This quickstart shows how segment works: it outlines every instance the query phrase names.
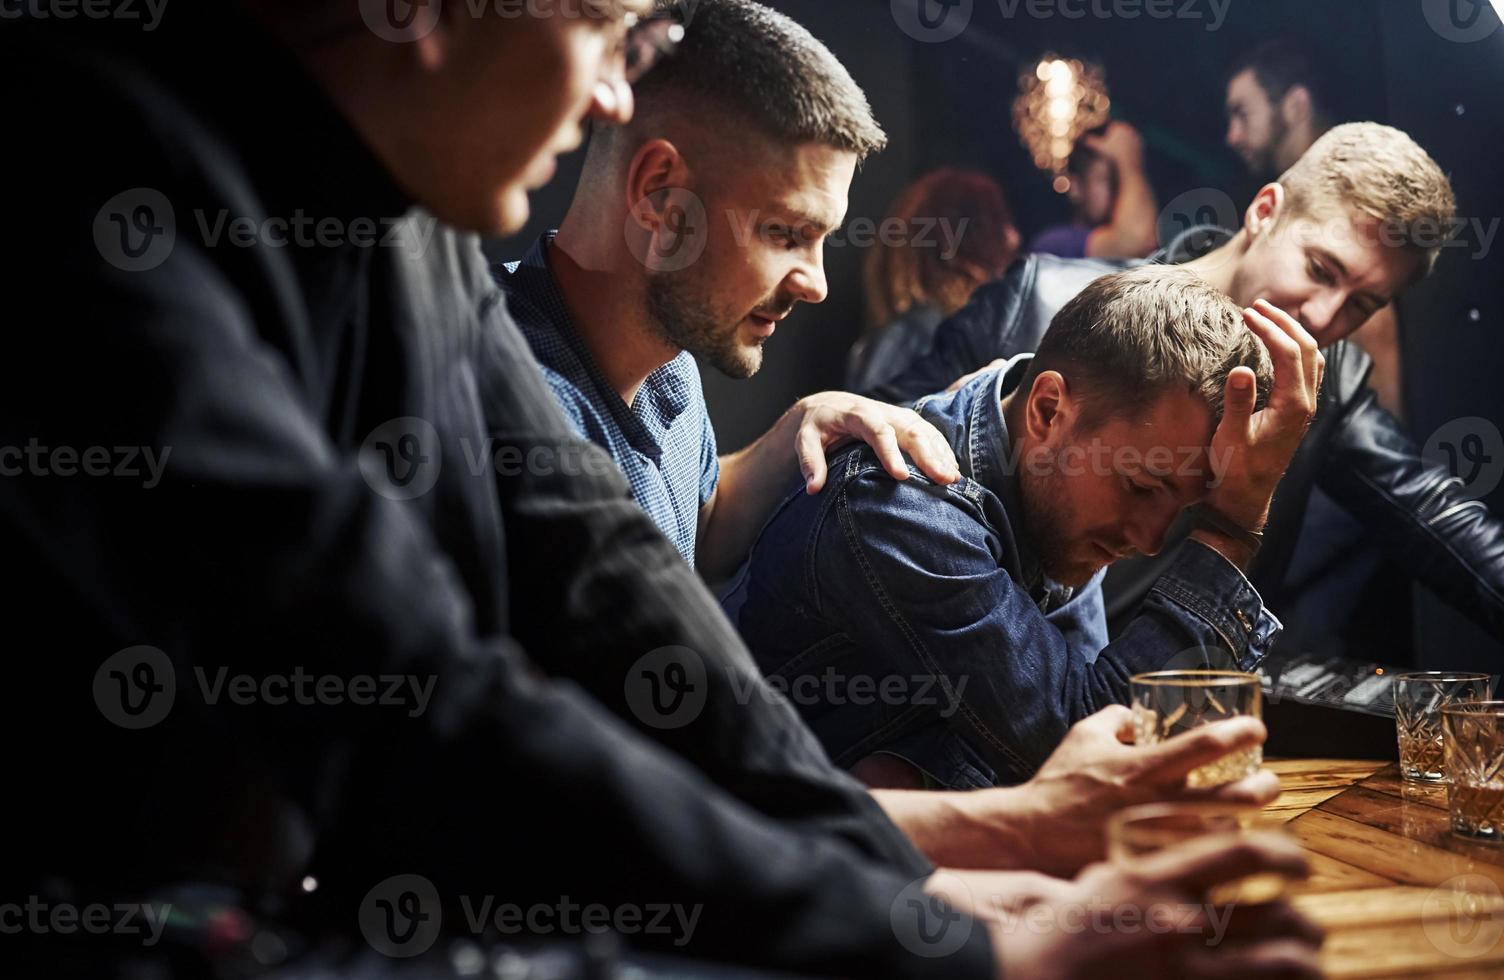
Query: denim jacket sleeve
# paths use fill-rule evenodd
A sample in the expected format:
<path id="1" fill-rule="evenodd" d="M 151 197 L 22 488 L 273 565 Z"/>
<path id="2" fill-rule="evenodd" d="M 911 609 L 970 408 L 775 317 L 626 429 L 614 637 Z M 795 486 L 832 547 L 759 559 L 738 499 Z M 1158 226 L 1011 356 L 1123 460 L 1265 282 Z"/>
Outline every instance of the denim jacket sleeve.
<path id="1" fill-rule="evenodd" d="M 1214 550 L 1189 540 L 1148 594 L 1137 617 L 1121 637 L 1098 652 L 1087 648 L 1079 635 L 1052 624 L 1005 567 L 1007 537 L 982 521 L 974 503 L 977 486 L 968 480 L 944 489 L 915 476 L 900 484 L 870 466 L 842 484 L 816 539 L 809 586 L 823 615 L 842 623 L 856 647 L 882 659 L 877 669 L 933 677 L 943 703 L 952 707 L 950 723 L 1005 782 L 1027 779 L 1059 743 L 1071 724 L 1107 705 L 1127 701 L 1133 674 L 1201 658 L 1206 648 L 1223 649 L 1241 669 L 1252 670 L 1268 652 L 1281 627 L 1240 572 Z"/>

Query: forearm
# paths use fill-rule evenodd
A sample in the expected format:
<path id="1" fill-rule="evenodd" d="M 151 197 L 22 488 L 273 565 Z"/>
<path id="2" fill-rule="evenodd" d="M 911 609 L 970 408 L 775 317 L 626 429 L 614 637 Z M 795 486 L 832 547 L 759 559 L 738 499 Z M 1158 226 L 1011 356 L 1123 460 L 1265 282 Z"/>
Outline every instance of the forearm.
<path id="1" fill-rule="evenodd" d="M 1088 243 L 1088 255 L 1095 257 L 1142 257 L 1152 252 L 1157 245 L 1157 207 L 1152 188 L 1141 168 L 1122 167 L 1120 187 L 1109 224 L 1094 231 Z"/>
<path id="2" fill-rule="evenodd" d="M 708 581 L 716 581 L 731 575 L 745 558 L 766 518 L 799 471 L 795 450 L 796 409 L 790 409 L 762 436 L 746 448 L 720 458 L 720 479 L 715 495 L 703 510 L 696 548 L 696 562 L 701 575 Z"/>
<path id="3" fill-rule="evenodd" d="M 1027 829 L 1029 814 L 1026 789 L 1014 787 L 963 792 L 892 790 L 873 790 L 872 795 L 888 816 L 929 860 L 939 866 L 1012 870 L 1034 868 L 1035 849 Z"/>

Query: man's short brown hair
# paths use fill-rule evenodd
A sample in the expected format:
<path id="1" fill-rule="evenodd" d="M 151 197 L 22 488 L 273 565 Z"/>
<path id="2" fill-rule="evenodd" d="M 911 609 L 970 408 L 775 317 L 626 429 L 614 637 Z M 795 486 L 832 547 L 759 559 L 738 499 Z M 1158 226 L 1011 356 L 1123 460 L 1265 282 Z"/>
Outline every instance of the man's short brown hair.
<path id="1" fill-rule="evenodd" d="M 1243 321 L 1242 312 L 1226 295 L 1189 270 L 1165 265 L 1146 265 L 1097 278 L 1055 314 L 1020 389 L 1027 393 L 1040 372 L 1053 369 L 1064 375 L 1074 396 L 1084 405 L 1079 428 L 1088 432 L 1112 418 L 1140 419 L 1161 396 L 1182 390 L 1206 402 L 1215 425 L 1221 418 L 1226 378 L 1235 367 L 1248 366 L 1256 374 L 1259 407 L 1266 401 L 1273 379 L 1272 364 L 1264 347 Z"/>
<path id="2" fill-rule="evenodd" d="M 1371 122 L 1341 124 L 1326 132 L 1278 181 L 1284 187 L 1291 216 L 1323 216 L 1343 210 L 1350 216 L 1378 221 L 1380 242 L 1413 250 L 1421 261 L 1422 273 L 1430 273 L 1451 230 L 1457 204 L 1448 178 L 1430 155 L 1403 131 Z"/>
<path id="3" fill-rule="evenodd" d="M 750 128 L 785 144 L 818 143 L 854 153 L 860 161 L 886 147 L 887 137 L 874 116 L 865 93 L 831 51 L 802 26 L 786 16 L 753 0 L 697 0 L 682 5 L 687 21 L 685 36 L 674 52 L 634 85 L 638 120 L 647 128 L 659 126 L 664 118 L 690 117 L 700 127 L 720 125 L 732 133 Z M 601 127 L 596 135 L 609 137 L 612 128 Z"/>

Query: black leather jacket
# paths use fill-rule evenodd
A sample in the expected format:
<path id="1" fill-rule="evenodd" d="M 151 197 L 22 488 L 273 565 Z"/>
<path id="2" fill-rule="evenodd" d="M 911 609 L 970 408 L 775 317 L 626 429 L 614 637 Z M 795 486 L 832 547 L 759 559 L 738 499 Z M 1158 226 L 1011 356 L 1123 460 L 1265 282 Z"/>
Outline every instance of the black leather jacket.
<path id="1" fill-rule="evenodd" d="M 1275 614 L 1289 605 L 1288 573 L 1312 490 L 1317 486 L 1347 511 L 1424 584 L 1485 628 L 1504 633 L 1504 523 L 1481 502 L 1461 495 L 1462 481 L 1443 467 L 1426 460 L 1392 415 L 1379 406 L 1366 380 L 1373 363 L 1361 349 L 1343 340 L 1325 349 L 1327 369 L 1317 415 L 1276 494 L 1263 545 L 1247 575 Z M 868 394 L 892 402 L 907 402 L 943 389 L 960 376 L 998 358 L 1035 350 L 1055 313 L 1092 279 L 1134 263 L 1029 255 L 1017 262 L 1003 278 L 978 290 L 969 305 L 940 327 L 929 353 Z M 1189 528 L 1183 520 L 1159 556 L 1122 561 L 1111 567 L 1104 585 L 1109 621 L 1115 628 L 1137 606 Z M 1195 229 L 1199 249 L 1185 235 L 1156 259 L 1181 262 L 1218 241 Z"/>

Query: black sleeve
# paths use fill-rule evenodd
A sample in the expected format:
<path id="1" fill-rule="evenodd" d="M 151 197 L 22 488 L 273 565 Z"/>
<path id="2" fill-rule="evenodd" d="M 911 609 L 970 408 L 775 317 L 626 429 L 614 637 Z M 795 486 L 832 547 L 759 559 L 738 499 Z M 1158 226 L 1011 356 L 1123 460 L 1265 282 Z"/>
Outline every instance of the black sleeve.
<path id="1" fill-rule="evenodd" d="M 21 529 L 127 635 L 156 640 L 171 656 L 184 704 L 174 732 L 190 739 L 195 712 L 254 751 L 313 810 L 326 799 L 321 873 L 330 892 L 358 896 L 391 873 L 421 873 L 446 897 L 496 895 L 523 902 L 564 895 L 613 905 L 671 902 L 704 908 L 689 950 L 796 970 L 878 976 L 927 975 L 935 964 L 904 953 L 889 923 L 890 905 L 910 878 L 891 866 L 868 860 L 814 819 L 782 826 L 722 793 L 703 773 L 629 731 L 571 688 L 533 679 L 527 662 L 505 636 L 478 637 L 453 568 L 412 510 L 370 491 L 355 463 L 328 444 L 279 358 L 257 342 L 204 256 L 180 245 L 166 266 L 148 275 L 78 270 L 76 305 L 56 331 L 38 331 L 22 349 L 50 364 L 68 360 L 59 346 L 87 345 L 94 366 L 5 389 L 2 408 L 11 444 L 158 447 L 171 453 L 154 487 L 103 478 L 6 479 L 0 506 L 11 532 Z M 432 701 L 418 714 L 347 707 L 302 711 L 260 703 L 234 708 L 186 704 L 196 667 L 234 674 L 434 678 Z M 534 519 L 558 532 L 553 546 L 567 552 L 587 540 L 645 555 L 644 577 L 613 585 L 608 575 L 583 585 L 663 613 L 638 620 L 673 635 L 667 610 L 676 576 L 666 563 L 654 573 L 649 533 L 619 505 L 573 498 L 565 490 L 515 507 L 514 528 Z M 554 646 L 586 645 L 596 633 L 559 618 Z M 967 972 L 985 976 L 985 941 L 971 951 Z M 101 743 L 128 752 L 130 732 L 104 732 Z M 335 785 L 323 763 L 336 752 L 347 759 Z M 815 758 L 808 759 L 812 787 L 822 783 Z M 658 600 L 635 591 L 658 586 L 666 591 Z M 770 774 L 770 792 L 787 785 Z"/>
<path id="2" fill-rule="evenodd" d="M 966 306 L 942 323 L 937 329 L 930 349 L 888 380 L 861 394 L 894 404 L 908 404 L 926 395 L 945 390 L 960 377 L 984 367 L 1003 354 L 1002 337 L 1005 331 L 1010 299 L 1019 292 L 1016 282 L 1021 277 L 1032 275 L 1032 263 L 1016 263 L 1005 277 L 978 289 Z"/>
<path id="3" fill-rule="evenodd" d="M 481 374 L 481 394 L 494 446 L 513 450 L 513 458 L 579 459 L 575 466 L 519 468 L 497 478 L 506 523 L 513 632 L 545 670 L 580 684 L 621 718 L 693 762 L 724 789 L 768 815 L 838 834 L 872 857 L 894 864 L 913 876 L 930 868 L 860 784 L 835 767 L 797 713 L 765 683 L 747 648 L 703 582 L 630 498 L 624 477 L 604 452 L 576 438 L 560 415 L 520 333 L 505 314 L 499 293 L 493 293 Z M 673 702 L 674 671 L 690 686 L 681 705 Z"/>
<path id="4" fill-rule="evenodd" d="M 1493 633 L 1504 632 L 1504 523 L 1481 501 L 1463 495 L 1463 481 L 1442 464 L 1427 460 L 1393 417 L 1378 404 L 1373 391 L 1364 384 L 1355 387 L 1342 423 L 1337 426 L 1317 478 L 1322 489 L 1353 515 L 1386 550 L 1440 597 Z"/>

